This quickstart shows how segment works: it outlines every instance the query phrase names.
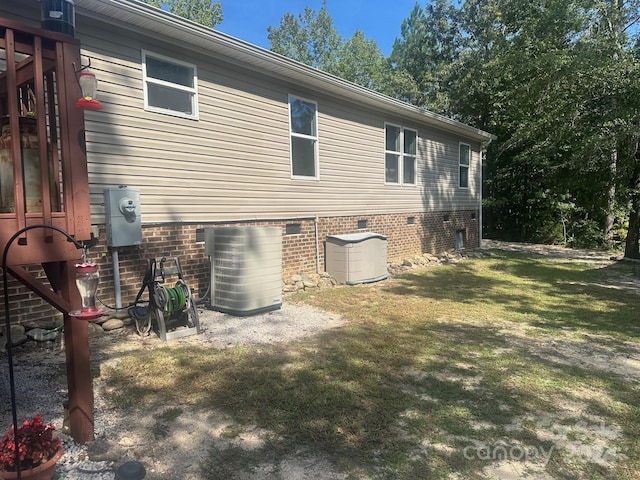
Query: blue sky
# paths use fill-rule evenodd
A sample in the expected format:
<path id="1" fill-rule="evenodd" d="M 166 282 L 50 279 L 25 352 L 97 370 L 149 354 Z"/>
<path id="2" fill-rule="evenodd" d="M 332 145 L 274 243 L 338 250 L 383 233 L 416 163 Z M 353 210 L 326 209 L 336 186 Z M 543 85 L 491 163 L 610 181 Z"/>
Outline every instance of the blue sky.
<path id="1" fill-rule="evenodd" d="M 374 39 L 384 54 L 389 55 L 395 38 L 400 36 L 400 28 L 402 21 L 408 17 L 417 0 L 396 0 L 391 2 L 387 0 L 327 0 L 327 9 L 339 34 L 346 38 L 351 37 L 356 29 L 363 31 L 367 39 Z M 270 45 L 267 36 L 267 26 L 278 27 L 283 15 L 288 12 L 297 15 L 304 11 L 305 5 L 318 12 L 322 5 L 322 0 L 221 0 L 224 19 L 222 23 L 216 26 L 217 30 L 262 47 L 269 49 Z M 426 2 L 420 1 L 421 5 Z"/>

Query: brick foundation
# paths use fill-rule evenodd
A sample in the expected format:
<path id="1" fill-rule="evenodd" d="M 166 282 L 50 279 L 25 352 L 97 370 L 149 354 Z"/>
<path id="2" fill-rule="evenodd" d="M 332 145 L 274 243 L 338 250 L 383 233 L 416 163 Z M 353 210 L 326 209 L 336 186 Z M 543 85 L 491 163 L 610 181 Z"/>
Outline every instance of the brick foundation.
<path id="1" fill-rule="evenodd" d="M 424 213 L 318 218 L 317 223 L 314 218 L 252 222 L 239 222 L 232 224 L 239 226 L 276 226 L 283 229 L 283 280 L 301 272 L 316 273 L 317 266 L 324 272 L 324 243 L 327 236 L 368 231 L 387 236 L 387 261 L 392 262 L 419 253 L 429 253 L 436 254 L 455 249 L 457 232 L 465 248 L 476 248 L 479 244 L 479 211 L 457 211 Z M 169 256 L 179 257 L 186 283 L 200 296 L 205 295 L 209 282 L 209 263 L 204 244 L 197 237 L 200 229 L 224 224 L 206 225 L 167 224 L 143 227 L 143 244 L 138 247 L 120 247 L 118 251 L 122 306 L 126 306 L 133 302 L 141 286 L 148 259 Z M 59 313 L 36 295 L 28 291 L 11 278 L 9 284 L 10 309 L 13 323 L 23 323 L 41 319 L 62 318 Z M 115 304 L 112 256 L 105 244 L 105 230 L 102 225 L 99 233 L 100 243 L 89 251 L 89 261 L 98 263 L 101 277 L 98 297 L 110 307 Z M 31 271 L 39 272 L 39 267 L 31 267 Z M 0 326 L 4 324 L 4 311 Z M 316 243 L 316 227 L 318 234 Z"/>

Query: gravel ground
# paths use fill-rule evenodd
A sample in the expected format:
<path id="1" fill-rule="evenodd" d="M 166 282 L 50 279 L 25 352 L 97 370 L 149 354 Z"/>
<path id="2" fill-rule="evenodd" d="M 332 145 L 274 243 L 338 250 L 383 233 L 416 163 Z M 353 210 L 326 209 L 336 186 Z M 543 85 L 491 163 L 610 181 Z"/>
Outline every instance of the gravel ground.
<path id="1" fill-rule="evenodd" d="M 199 459 L 206 453 L 211 437 L 229 423 L 220 413 L 209 413 L 206 419 L 186 412 L 176 426 L 174 432 L 164 432 L 163 437 L 185 435 L 189 448 L 182 450 L 175 445 L 185 443 L 185 438 L 160 442 L 152 433 L 159 423 L 153 411 L 132 419 L 123 417 L 106 406 L 100 395 L 99 381 L 94 381 L 95 423 L 96 440 L 87 445 L 76 445 L 68 435 L 61 433 L 65 453 L 56 468 L 56 478 L 70 480 L 114 479 L 114 469 L 125 462 L 135 460 L 144 463 L 149 480 L 171 478 L 196 479 Z M 170 340 L 169 344 L 206 345 L 216 348 L 224 348 L 236 345 L 284 342 L 312 335 L 322 330 L 338 326 L 344 322 L 340 318 L 309 306 L 284 303 L 281 309 L 245 317 L 238 317 L 200 308 L 199 312 L 202 334 Z M 53 422 L 58 432 L 62 432 L 64 415 L 63 404 L 67 395 L 64 348 L 59 339 L 42 343 L 30 342 L 14 348 L 14 373 L 19 422 L 38 413 L 43 413 L 46 421 Z M 142 338 L 130 326 L 115 331 L 90 335 L 92 361 L 104 365 L 116 361 L 121 354 L 141 348 L 155 348 L 165 345 L 155 334 Z M 4 432 L 11 424 L 9 372 L 5 366 L 0 377 L 0 426 Z M 0 359 L 7 366 L 6 354 L 2 353 Z"/>

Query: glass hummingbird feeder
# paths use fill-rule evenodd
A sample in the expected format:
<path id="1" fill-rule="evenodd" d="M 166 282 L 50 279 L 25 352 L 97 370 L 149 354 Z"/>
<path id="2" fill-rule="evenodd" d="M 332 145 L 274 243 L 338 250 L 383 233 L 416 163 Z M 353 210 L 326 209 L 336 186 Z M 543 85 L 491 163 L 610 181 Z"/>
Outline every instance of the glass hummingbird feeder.
<path id="1" fill-rule="evenodd" d="M 104 315 L 108 309 L 101 307 L 96 307 L 96 293 L 99 281 L 98 264 L 85 262 L 80 264 L 75 264 L 76 274 L 76 285 L 80 294 L 83 308 L 69 312 L 69 316 L 83 320 L 89 320 L 96 319 Z"/>
<path id="2" fill-rule="evenodd" d="M 90 110 L 95 111 L 104 109 L 103 108 L 102 104 L 96 99 L 97 87 L 98 82 L 94 73 L 85 70 L 80 73 L 78 80 L 82 91 L 82 97 L 75 104 L 76 108 L 83 110 Z"/>

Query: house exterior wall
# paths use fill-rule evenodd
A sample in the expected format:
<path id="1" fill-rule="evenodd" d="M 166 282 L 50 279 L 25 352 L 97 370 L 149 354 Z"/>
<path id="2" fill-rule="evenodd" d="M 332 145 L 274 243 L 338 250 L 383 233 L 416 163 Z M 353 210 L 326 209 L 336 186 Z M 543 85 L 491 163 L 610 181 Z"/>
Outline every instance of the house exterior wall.
<path id="1" fill-rule="evenodd" d="M 87 153 L 91 188 L 92 222 L 96 224 L 104 223 L 103 189 L 126 185 L 141 190 L 144 224 L 167 222 L 214 222 L 261 218 L 286 218 L 304 216 L 337 216 L 478 208 L 480 187 L 480 143 L 386 113 L 361 107 L 349 100 L 331 97 L 245 69 L 229 60 L 207 56 L 206 52 L 189 50 L 188 45 L 179 45 L 78 15 L 75 34 L 82 42 L 82 51 L 99 80 L 99 98 L 105 106 L 103 112 L 85 112 Z M 192 120 L 145 111 L 143 103 L 142 56 L 143 49 L 197 65 L 200 119 Z M 319 180 L 292 179 L 290 171 L 288 99 L 289 93 L 318 102 Z M 386 122 L 418 130 L 417 186 L 384 185 L 384 127 Z M 466 189 L 457 188 L 458 142 L 471 144 L 470 187 Z M 16 12 L 15 18 L 37 26 L 39 1 L 9 2 Z"/>
<path id="2" fill-rule="evenodd" d="M 283 279 L 300 272 L 324 271 L 324 241 L 328 235 L 358 232 L 358 220 L 367 220 L 367 230 L 388 236 L 388 261 L 423 252 L 437 253 L 454 249 L 456 232 L 463 231 L 467 248 L 478 247 L 481 176 L 481 142 L 415 120 L 341 98 L 238 64 L 234 59 L 210 55 L 206 50 L 194 48 L 79 14 L 76 21 L 76 37 L 82 41 L 82 52 L 99 80 L 98 97 L 105 110 L 85 113 L 86 137 L 92 220 L 101 243 L 90 250 L 90 259 L 100 264 L 101 277 L 100 296 L 109 304 L 114 300 L 111 250 L 106 247 L 103 189 L 126 185 L 141 191 L 143 239 L 140 247 L 120 247 L 119 254 L 123 305 L 132 301 L 141 285 L 147 257 L 180 256 L 187 283 L 202 294 L 208 284 L 208 263 L 203 244 L 196 242 L 196 230 L 217 225 L 269 225 L 283 228 Z M 199 121 L 144 111 L 142 60 L 143 50 L 196 65 L 198 75 Z M 318 103 L 319 179 L 295 179 L 291 178 L 288 98 L 290 94 Z M 385 122 L 418 131 L 417 186 L 385 185 Z M 25 0 L 0 7 L 0 14 L 37 27 L 40 2 Z M 471 145 L 469 188 L 458 188 L 459 142 Z M 52 314 L 39 308 L 40 300 L 30 295 L 15 305 L 17 317 L 23 320 Z M 287 224 L 300 224 L 300 234 L 286 235 Z"/>
<path id="3" fill-rule="evenodd" d="M 480 144 L 472 144 L 471 184 L 469 189 L 457 188 L 458 144 L 465 139 L 376 111 L 360 108 L 354 104 L 255 74 L 223 60 L 189 52 L 183 48 L 112 27 L 107 31 L 104 26 L 87 21 L 78 25 L 77 34 L 100 82 L 99 94 L 105 108 L 102 112 L 87 112 L 87 147 L 94 223 L 103 223 L 102 188 L 126 185 L 141 189 L 142 223 L 232 221 L 254 218 L 286 218 L 304 216 L 336 216 L 473 208 L 478 204 Z M 197 65 L 200 121 L 144 111 L 141 57 L 143 49 Z M 290 172 L 288 98 L 289 93 L 318 103 L 319 179 L 292 179 Z M 384 185 L 384 127 L 387 122 L 418 130 L 418 186 Z"/>
<path id="4" fill-rule="evenodd" d="M 358 222 L 365 220 L 367 224 L 366 230 L 387 235 L 388 263 L 399 262 L 404 258 L 421 253 L 438 253 L 454 250 L 456 232 L 462 231 L 466 248 L 476 248 L 479 244 L 478 232 L 479 210 L 466 211 L 371 215 L 319 218 L 303 218 L 287 220 L 272 220 L 211 224 L 170 223 L 143 227 L 143 245 L 119 248 L 119 268 L 122 304 L 125 308 L 134 301 L 142 284 L 148 259 L 177 256 L 180 260 L 186 282 L 198 298 L 206 294 L 210 280 L 210 266 L 204 243 L 199 240 L 199 230 L 215 226 L 275 226 L 283 229 L 283 282 L 289 282 L 292 276 L 303 272 L 309 274 L 317 273 L 318 264 L 320 273 L 325 273 L 325 242 L 327 236 L 358 232 Z M 14 322 L 34 326 L 41 320 L 61 319 L 61 315 L 34 294 L 27 291 L 15 281 L 11 281 L 9 289 L 10 307 Z M 89 260 L 98 264 L 101 279 L 98 294 L 100 301 L 113 307 L 115 303 L 113 266 L 110 249 L 105 245 L 106 234 L 103 226 L 98 231 L 99 244 L 89 250 Z M 287 225 L 300 225 L 300 233 L 286 234 Z M 40 267 L 32 266 L 30 270 L 37 274 Z M 140 299 L 149 300 L 146 291 Z M 40 278 L 44 279 L 44 274 L 40 271 Z"/>

